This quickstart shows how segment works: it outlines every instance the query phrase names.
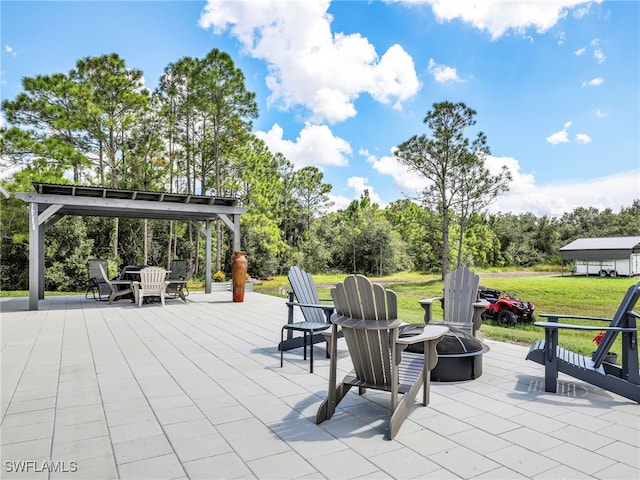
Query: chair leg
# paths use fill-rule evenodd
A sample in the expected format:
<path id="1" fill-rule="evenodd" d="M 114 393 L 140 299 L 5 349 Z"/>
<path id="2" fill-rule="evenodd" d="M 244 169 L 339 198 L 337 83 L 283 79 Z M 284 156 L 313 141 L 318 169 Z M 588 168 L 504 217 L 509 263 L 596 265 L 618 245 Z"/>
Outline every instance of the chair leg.
<path id="1" fill-rule="evenodd" d="M 310 332 L 310 373 L 313 373 L 313 353 L 314 347 L 313 349 L 314 343 L 314 332 L 312 329 Z"/>
<path id="2" fill-rule="evenodd" d="M 303 336 L 303 359 L 306 360 L 307 358 L 307 331 L 304 331 Z"/>
<path id="3" fill-rule="evenodd" d="M 283 354 L 284 348 L 282 348 L 283 339 L 284 335 L 284 331 L 286 328 L 287 327 L 283 327 L 281 330 L 281 341 L 280 345 L 281 345 L 280 351 L 281 369 L 283 366 Z"/>

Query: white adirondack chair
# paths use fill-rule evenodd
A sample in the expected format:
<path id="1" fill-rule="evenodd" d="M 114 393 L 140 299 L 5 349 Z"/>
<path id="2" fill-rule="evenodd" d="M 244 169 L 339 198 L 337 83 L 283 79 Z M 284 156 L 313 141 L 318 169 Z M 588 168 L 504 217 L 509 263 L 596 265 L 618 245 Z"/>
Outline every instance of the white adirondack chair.
<path id="1" fill-rule="evenodd" d="M 139 307 L 142 306 L 144 297 L 160 297 L 162 306 L 165 306 L 165 297 L 167 285 L 169 282 L 166 280 L 167 270 L 161 267 L 151 266 L 140 269 L 140 281 L 133 282 L 134 294 Z"/>

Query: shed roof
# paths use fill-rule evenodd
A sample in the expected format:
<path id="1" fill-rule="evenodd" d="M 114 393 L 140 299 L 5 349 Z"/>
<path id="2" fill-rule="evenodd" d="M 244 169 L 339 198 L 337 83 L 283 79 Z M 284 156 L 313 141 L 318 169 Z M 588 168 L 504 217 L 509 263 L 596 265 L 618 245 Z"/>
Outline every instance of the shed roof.
<path id="1" fill-rule="evenodd" d="M 629 258 L 632 252 L 640 252 L 640 236 L 627 236 L 623 237 L 580 238 L 560 248 L 561 259 L 578 259 L 582 260 L 593 259 L 618 259 Z"/>

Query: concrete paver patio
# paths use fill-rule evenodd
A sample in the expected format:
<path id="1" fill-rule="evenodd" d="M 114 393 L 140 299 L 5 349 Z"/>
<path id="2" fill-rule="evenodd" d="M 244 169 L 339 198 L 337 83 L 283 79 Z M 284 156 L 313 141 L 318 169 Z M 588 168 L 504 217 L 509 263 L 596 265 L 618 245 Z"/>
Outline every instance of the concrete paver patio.
<path id="1" fill-rule="evenodd" d="M 491 351 L 484 356 L 484 374 L 474 382 L 432 383 L 429 407 L 415 406 L 394 441 L 384 440 L 390 395 L 376 392 L 350 393 L 331 420 L 315 426 L 315 412 L 327 391 L 328 363 L 319 344 L 312 375 L 300 349 L 287 352 L 281 369 L 277 344 L 286 314 L 285 299 L 247 292 L 244 303 L 231 303 L 231 292 L 191 293 L 187 304 L 175 300 L 138 307 L 124 299 L 111 304 L 86 299 L 82 296 L 52 297 L 40 301 L 39 311 L 27 311 L 28 299 L 1 299 L 1 478 L 156 479 L 201 478 L 215 479 L 242 478 L 274 479 L 429 478 L 551 478 L 639 479 L 640 464 L 640 406 L 621 397 L 563 376 L 558 395 L 543 392 L 543 367 L 525 360 L 527 347 L 488 341 Z M 340 344 L 340 377 L 351 368 L 344 343 Z"/>

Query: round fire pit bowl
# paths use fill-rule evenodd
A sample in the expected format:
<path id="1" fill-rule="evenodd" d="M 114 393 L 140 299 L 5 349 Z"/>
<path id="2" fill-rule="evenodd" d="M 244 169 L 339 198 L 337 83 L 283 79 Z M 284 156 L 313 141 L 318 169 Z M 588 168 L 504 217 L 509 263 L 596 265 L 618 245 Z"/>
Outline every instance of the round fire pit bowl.
<path id="1" fill-rule="evenodd" d="M 451 382 L 472 380 L 478 378 L 482 375 L 482 355 L 489 351 L 489 347 L 469 333 L 463 330 L 449 326 L 449 330 L 437 345 L 438 361 L 436 366 L 431 372 L 431 380 L 437 382 Z M 406 326 L 401 330 L 400 337 L 414 336 L 422 332 L 423 325 Z M 418 353 L 423 353 L 423 343 L 408 345 L 407 351 Z"/>

